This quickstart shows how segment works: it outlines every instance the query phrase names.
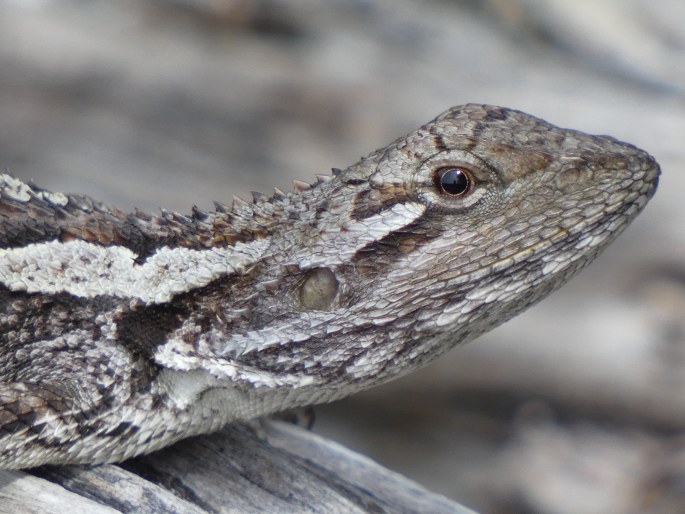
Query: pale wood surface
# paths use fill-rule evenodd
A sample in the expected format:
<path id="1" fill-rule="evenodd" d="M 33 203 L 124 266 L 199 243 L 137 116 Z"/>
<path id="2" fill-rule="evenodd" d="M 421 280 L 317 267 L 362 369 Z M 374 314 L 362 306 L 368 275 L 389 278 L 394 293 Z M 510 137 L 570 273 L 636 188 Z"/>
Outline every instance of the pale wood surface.
<path id="1" fill-rule="evenodd" d="M 190 439 L 157 453 L 129 461 L 122 465 L 45 467 L 29 471 L 0 471 L 0 512 L 11 514 L 65 512 L 70 514 L 91 513 L 175 513 L 179 514 L 218 513 L 352 513 L 404 513 L 467 514 L 472 511 L 436 494 L 352 451 L 296 426 L 277 421 L 264 420 L 247 425 L 235 424 L 216 434 Z"/>

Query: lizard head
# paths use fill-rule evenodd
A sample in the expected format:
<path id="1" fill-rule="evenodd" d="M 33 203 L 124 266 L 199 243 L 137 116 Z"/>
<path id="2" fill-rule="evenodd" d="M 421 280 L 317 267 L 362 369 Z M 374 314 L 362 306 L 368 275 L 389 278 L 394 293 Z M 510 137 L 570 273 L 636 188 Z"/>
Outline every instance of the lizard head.
<path id="1" fill-rule="evenodd" d="M 309 388 L 306 403 L 331 399 L 417 368 L 458 344 L 467 341 L 505 321 L 559 287 L 590 261 L 640 212 L 655 191 L 660 167 L 647 153 L 612 138 L 563 129 L 521 112 L 493 106 L 468 105 L 451 109 L 413 133 L 376 152 L 311 189 L 304 188 L 278 201 L 257 203 L 253 216 L 280 220 L 269 230 L 272 243 L 251 277 L 249 314 L 226 335 L 210 343 L 212 356 L 220 359 L 214 374 L 227 374 L 236 380 L 249 376 L 250 386 Z"/>

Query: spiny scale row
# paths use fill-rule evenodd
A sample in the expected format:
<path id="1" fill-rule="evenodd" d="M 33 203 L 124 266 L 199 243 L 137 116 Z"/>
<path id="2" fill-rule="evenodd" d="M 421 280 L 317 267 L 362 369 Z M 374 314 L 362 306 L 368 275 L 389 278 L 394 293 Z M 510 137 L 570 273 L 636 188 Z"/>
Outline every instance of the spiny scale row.
<path id="1" fill-rule="evenodd" d="M 214 200 L 214 205 L 216 212 L 223 214 L 234 214 L 239 215 L 244 214 L 246 210 L 250 210 L 250 203 L 237 196 L 233 196 L 232 205 L 228 205 Z M 323 183 L 326 183 L 332 180 L 333 176 L 337 176 L 343 171 L 338 168 L 332 168 L 332 175 L 316 174 L 316 182 L 310 183 L 298 180 L 293 180 L 294 190 L 299 193 L 309 190 Z M 273 200 L 278 201 L 286 198 L 286 193 L 277 187 L 274 187 L 274 194 L 270 197 L 264 193 L 252 191 L 252 204 L 256 204 Z M 192 219 L 201 221 L 207 218 L 210 213 L 201 209 L 196 206 L 192 206 Z M 176 213 L 170 213 L 162 209 L 162 216 L 171 216 L 179 221 L 190 220 L 187 217 Z"/>

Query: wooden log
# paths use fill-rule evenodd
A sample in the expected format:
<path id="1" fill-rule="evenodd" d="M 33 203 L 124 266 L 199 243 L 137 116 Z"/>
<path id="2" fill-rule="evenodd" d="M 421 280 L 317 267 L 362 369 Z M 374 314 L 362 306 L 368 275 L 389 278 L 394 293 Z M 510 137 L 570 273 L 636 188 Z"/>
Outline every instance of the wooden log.
<path id="1" fill-rule="evenodd" d="M 268 513 L 294 512 L 303 513 L 439 513 L 465 514 L 473 511 L 428 490 L 404 477 L 382 467 L 369 459 L 299 427 L 277 421 L 263 420 L 249 424 L 235 424 L 216 434 L 189 439 L 156 453 L 128 461 L 121 465 L 83 466 L 47 466 L 27 471 L 0 470 L 0 513 L 23 513 L 69 512 L 69 514 L 92 513 Z"/>

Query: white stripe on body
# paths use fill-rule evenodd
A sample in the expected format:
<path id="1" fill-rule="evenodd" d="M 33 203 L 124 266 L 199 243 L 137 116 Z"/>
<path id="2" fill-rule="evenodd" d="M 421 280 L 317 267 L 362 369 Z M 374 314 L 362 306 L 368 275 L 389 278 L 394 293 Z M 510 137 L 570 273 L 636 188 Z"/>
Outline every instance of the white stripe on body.
<path id="1" fill-rule="evenodd" d="M 136 254 L 127 248 L 119 246 L 103 246 L 79 240 L 64 242 L 55 241 L 31 244 L 21 248 L 0 249 L 0 282 L 13 291 L 51 294 L 64 292 L 81 297 L 94 297 L 100 295 L 109 295 L 125 298 L 137 298 L 147 303 L 163 303 L 171 300 L 174 295 L 206 285 L 220 277 L 242 272 L 251 264 L 259 260 L 269 244 L 269 239 L 261 239 L 247 243 L 237 243 L 231 247 L 202 250 L 162 247 L 140 264 L 135 264 Z"/>

